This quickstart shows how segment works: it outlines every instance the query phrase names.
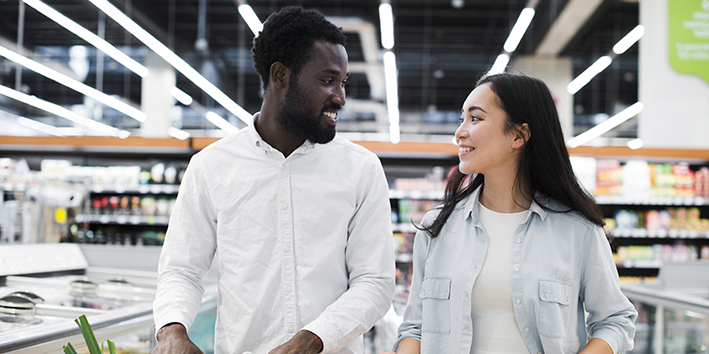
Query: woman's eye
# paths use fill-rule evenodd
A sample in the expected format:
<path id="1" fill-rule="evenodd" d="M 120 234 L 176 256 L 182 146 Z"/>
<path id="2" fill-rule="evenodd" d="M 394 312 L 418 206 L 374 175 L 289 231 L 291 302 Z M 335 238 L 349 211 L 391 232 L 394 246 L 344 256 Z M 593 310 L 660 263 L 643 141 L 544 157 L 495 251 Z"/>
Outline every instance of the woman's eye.
<path id="1" fill-rule="evenodd" d="M 459 117 L 458 119 L 461 124 L 464 122 L 464 117 Z"/>

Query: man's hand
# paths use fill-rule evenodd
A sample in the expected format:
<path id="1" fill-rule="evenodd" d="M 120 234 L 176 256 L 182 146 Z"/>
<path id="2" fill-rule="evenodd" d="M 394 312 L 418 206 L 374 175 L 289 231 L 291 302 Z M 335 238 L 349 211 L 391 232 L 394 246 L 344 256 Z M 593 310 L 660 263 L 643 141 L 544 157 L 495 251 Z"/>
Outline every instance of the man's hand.
<path id="1" fill-rule="evenodd" d="M 158 342 L 154 349 L 151 352 L 151 354 L 203 354 L 201 350 L 189 339 L 186 328 L 181 323 L 171 323 L 161 328 L 157 333 L 156 337 Z"/>
<path id="2" fill-rule="evenodd" d="M 315 354 L 320 353 L 323 349 L 323 342 L 318 336 L 311 332 L 305 330 L 301 330 L 290 340 L 269 352 L 269 354 Z"/>

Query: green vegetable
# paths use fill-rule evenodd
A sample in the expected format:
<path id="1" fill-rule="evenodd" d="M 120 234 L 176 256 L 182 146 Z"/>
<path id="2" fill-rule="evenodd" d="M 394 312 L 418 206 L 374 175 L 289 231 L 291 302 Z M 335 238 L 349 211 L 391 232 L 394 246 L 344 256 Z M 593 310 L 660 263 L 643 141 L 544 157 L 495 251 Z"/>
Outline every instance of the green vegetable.
<path id="1" fill-rule="evenodd" d="M 85 315 L 81 315 L 80 317 L 75 320 L 81 331 L 90 354 L 104 354 L 104 346 L 102 342 L 100 348 L 90 325 Z M 65 354 L 78 354 L 71 344 L 72 343 L 67 343 L 63 348 Z M 109 352 L 111 354 L 116 354 L 116 348 L 114 342 L 107 340 Z"/>

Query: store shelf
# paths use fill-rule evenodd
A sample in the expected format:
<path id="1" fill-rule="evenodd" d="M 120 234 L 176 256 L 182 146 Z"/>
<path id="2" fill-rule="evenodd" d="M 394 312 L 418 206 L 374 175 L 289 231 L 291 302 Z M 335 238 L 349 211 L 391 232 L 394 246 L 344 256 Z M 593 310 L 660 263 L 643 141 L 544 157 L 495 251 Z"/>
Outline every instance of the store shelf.
<path id="1" fill-rule="evenodd" d="M 398 232 L 402 233 L 406 232 L 410 233 L 414 233 L 418 231 L 413 224 L 409 223 L 401 223 L 399 224 L 393 224 L 392 229 L 393 227 L 393 232 Z"/>
<path id="2" fill-rule="evenodd" d="M 700 232 L 693 230 L 663 230 L 665 229 L 658 230 L 636 229 L 616 229 L 611 231 L 611 236 L 615 237 L 630 238 L 660 238 L 683 239 L 709 239 L 709 232 Z"/>
<path id="3" fill-rule="evenodd" d="M 665 206 L 702 206 L 709 205 L 709 199 L 701 197 L 690 196 L 680 197 L 635 197 L 619 196 L 602 195 L 598 196 L 595 196 L 596 202 L 601 205 L 643 205 L 652 206 L 656 205 Z"/>
<path id="4" fill-rule="evenodd" d="M 617 266 L 620 269 L 658 269 L 662 266 L 663 262 L 660 260 L 628 260 L 618 263 Z"/>
<path id="5" fill-rule="evenodd" d="M 122 215 L 88 214 L 78 214 L 75 219 L 77 223 L 89 223 L 107 225 L 135 225 L 168 226 L 169 216 L 157 216 L 135 215 Z"/>
<path id="6" fill-rule="evenodd" d="M 179 184 L 156 184 L 134 185 L 125 186 L 123 185 L 109 185 L 95 184 L 91 186 L 91 193 L 118 194 L 177 194 L 179 189 Z"/>
<path id="7" fill-rule="evenodd" d="M 389 189 L 389 199 L 406 199 L 429 200 L 442 200 L 444 196 L 444 191 L 440 190 L 413 190 L 393 189 Z"/>

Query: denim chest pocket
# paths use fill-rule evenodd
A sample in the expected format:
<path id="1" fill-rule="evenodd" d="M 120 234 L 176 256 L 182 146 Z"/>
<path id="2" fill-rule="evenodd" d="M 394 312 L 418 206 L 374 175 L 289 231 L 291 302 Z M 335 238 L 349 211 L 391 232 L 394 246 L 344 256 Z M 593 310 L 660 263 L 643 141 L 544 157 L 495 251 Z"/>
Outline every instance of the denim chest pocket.
<path id="1" fill-rule="evenodd" d="M 538 322 L 539 334 L 545 336 L 555 338 L 563 338 L 565 334 L 567 322 L 571 311 L 570 307 L 571 301 L 575 295 L 573 293 L 573 286 L 569 283 L 556 280 L 539 280 L 539 296 L 540 300 Z"/>
<path id="2" fill-rule="evenodd" d="M 422 300 L 422 332 L 433 333 L 450 333 L 451 328 L 450 323 L 450 302 L 451 278 L 439 277 L 424 277 L 419 295 Z"/>

